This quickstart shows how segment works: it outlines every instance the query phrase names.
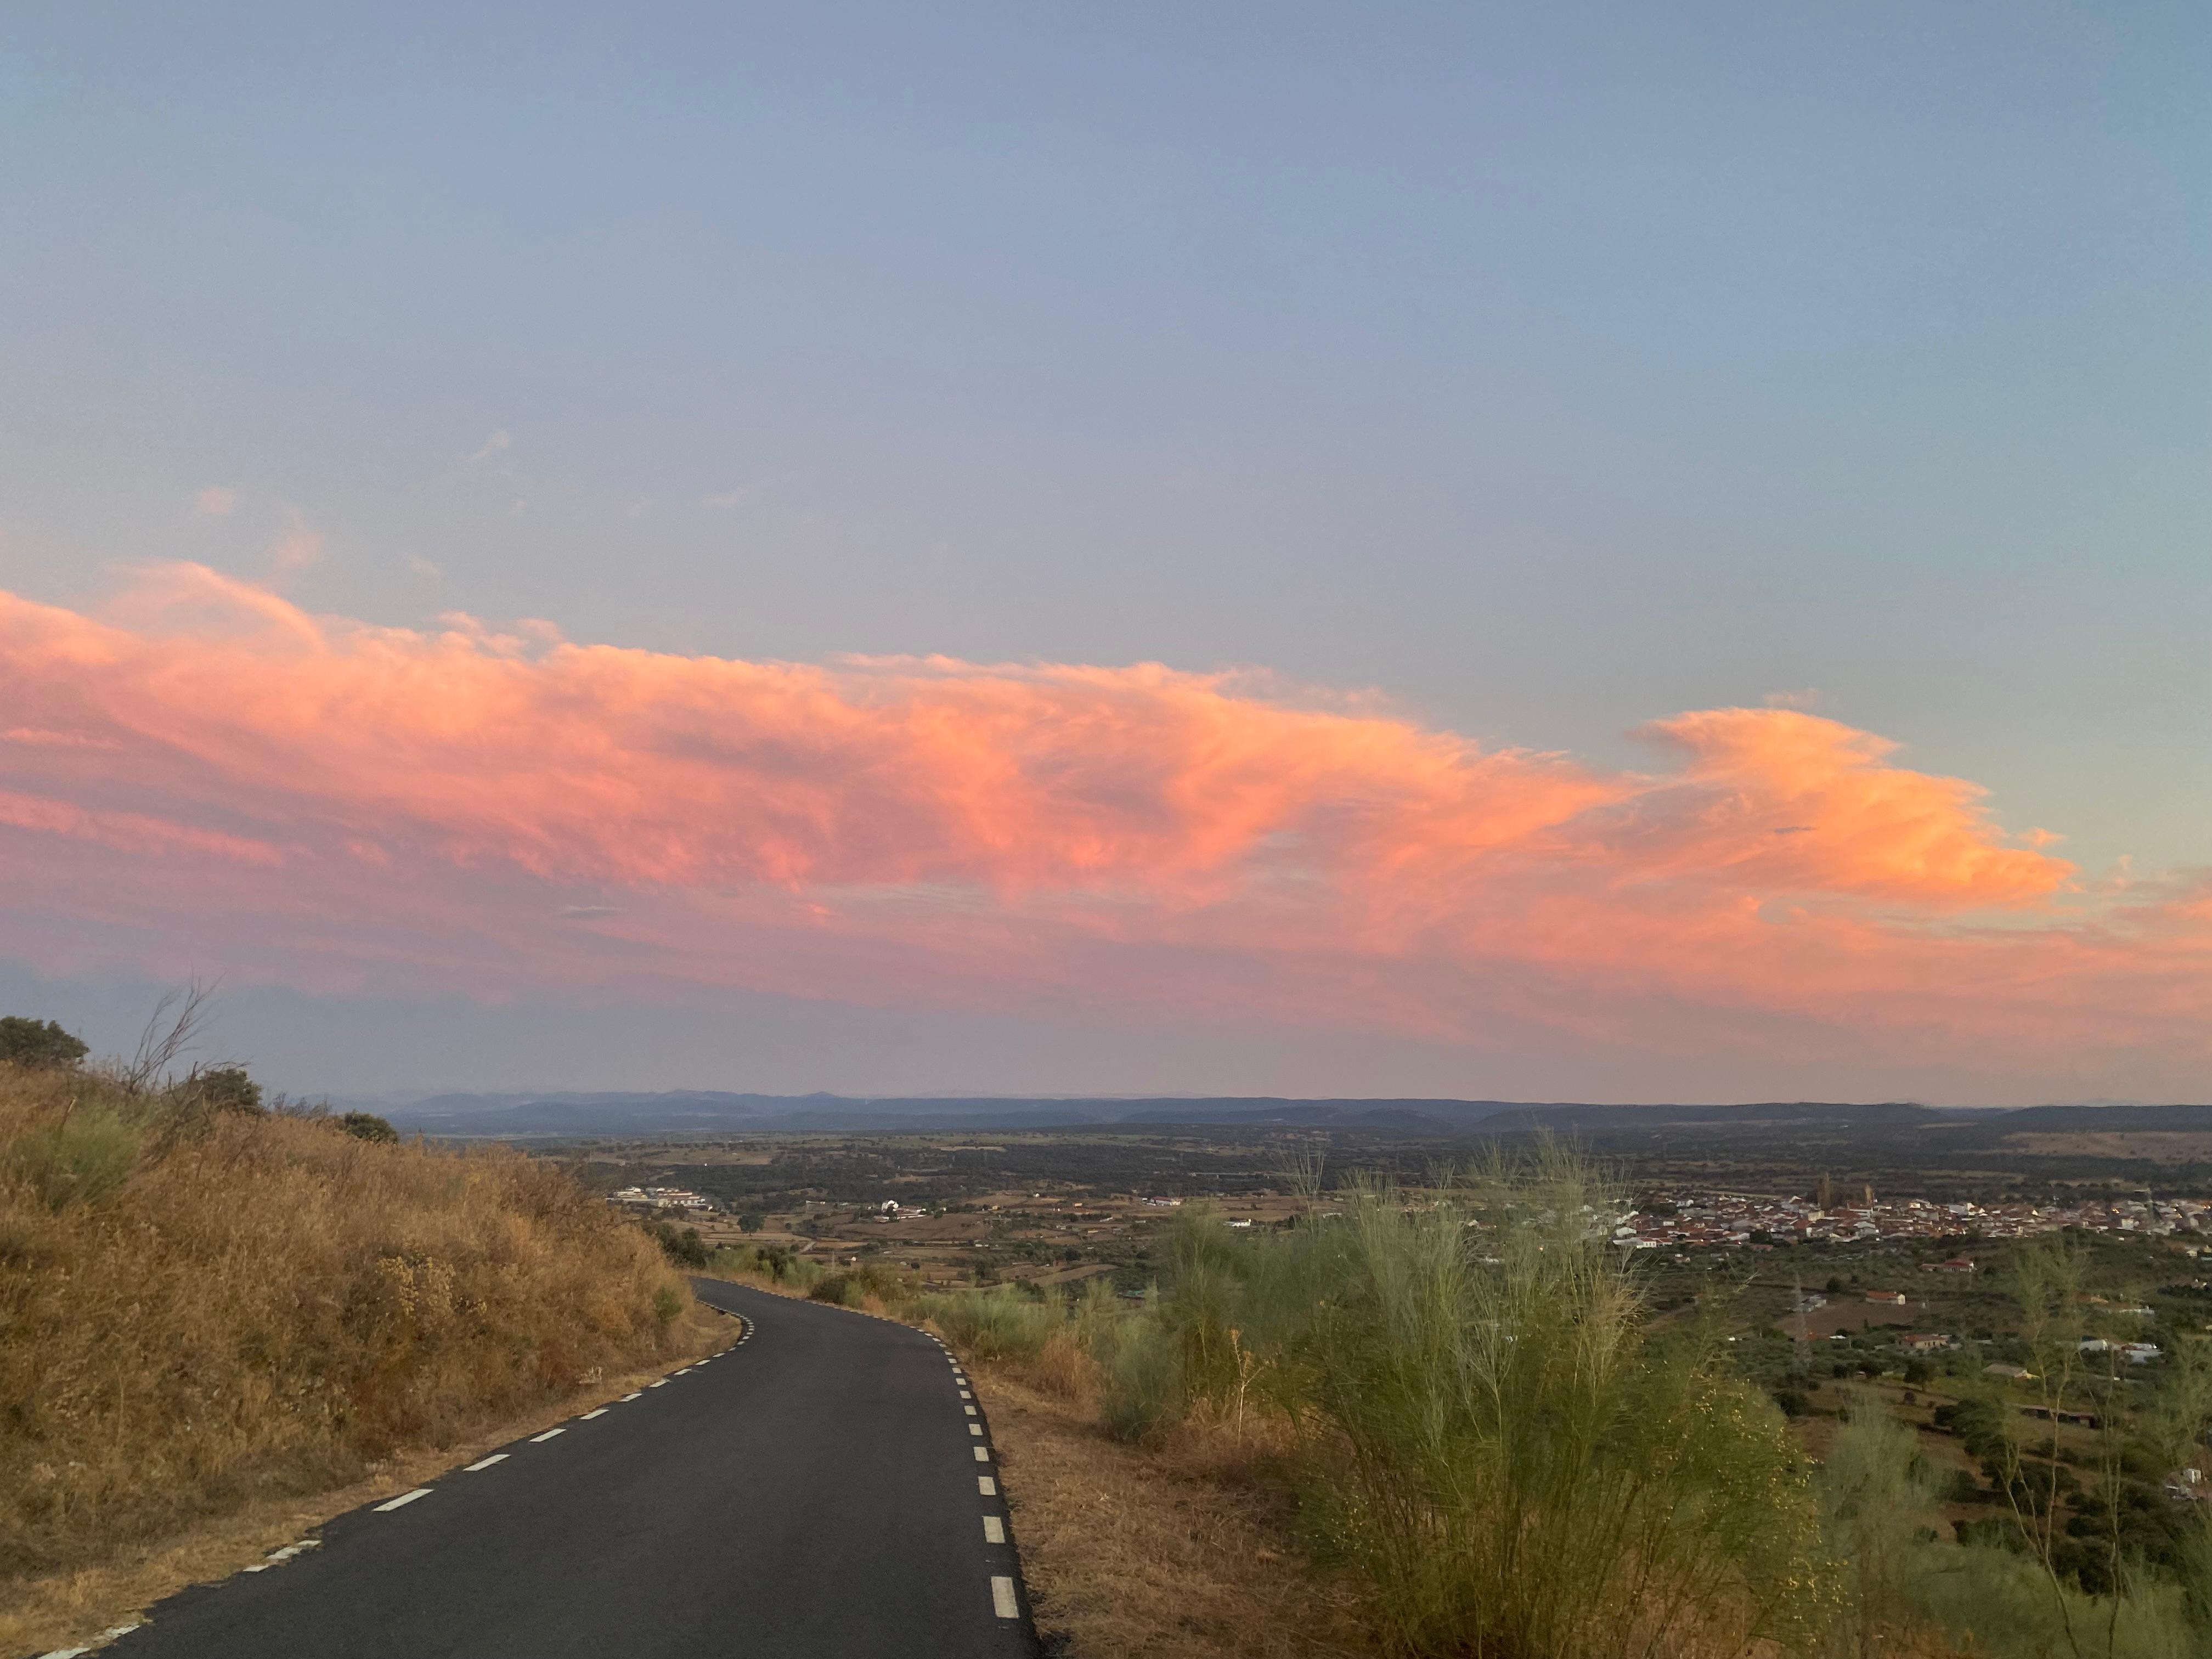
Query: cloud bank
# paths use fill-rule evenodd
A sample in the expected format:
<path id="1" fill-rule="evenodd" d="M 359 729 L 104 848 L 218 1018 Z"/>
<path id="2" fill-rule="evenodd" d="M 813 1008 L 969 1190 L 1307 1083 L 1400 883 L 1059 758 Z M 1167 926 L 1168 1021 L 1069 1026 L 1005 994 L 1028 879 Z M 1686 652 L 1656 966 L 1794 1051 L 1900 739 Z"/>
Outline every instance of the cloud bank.
<path id="1" fill-rule="evenodd" d="M 1138 666 L 971 664 L 933 658 L 763 664 L 570 643 L 543 623 L 495 629 L 460 615 L 416 631 L 309 614 L 273 592 L 190 564 L 154 568 L 96 617 L 0 594 L 0 853 L 10 957 L 55 973 L 116 965 L 356 991 L 508 999 L 549 992 L 690 1001 L 741 988 L 881 1006 L 1103 1009 L 1117 1018 L 1324 1023 L 1485 1045 L 1510 1040 L 1814 1054 L 1873 1044 L 1926 1063 L 2021 1071 L 2104 1053 L 2201 1073 L 2212 1011 L 2212 893 L 2181 883 L 2091 890 L 2042 834 L 2006 835 L 1975 785 L 1899 766 L 1892 742 L 1791 707 L 1697 710 L 1650 723 L 1651 771 L 1609 771 L 1557 753 L 1491 749 L 1354 701 L 1286 696 L 1252 679 Z"/>

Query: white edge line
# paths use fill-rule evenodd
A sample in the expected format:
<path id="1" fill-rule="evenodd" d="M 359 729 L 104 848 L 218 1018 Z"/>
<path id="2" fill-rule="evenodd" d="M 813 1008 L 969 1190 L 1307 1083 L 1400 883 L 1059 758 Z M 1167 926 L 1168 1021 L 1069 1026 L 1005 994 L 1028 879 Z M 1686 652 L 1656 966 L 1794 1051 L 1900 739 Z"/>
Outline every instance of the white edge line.
<path id="1" fill-rule="evenodd" d="M 997 1496 L 997 1488 L 992 1477 L 986 1475 L 977 1476 L 979 1494 L 984 1496 Z"/>
<path id="2" fill-rule="evenodd" d="M 101 1632 L 88 1644 L 54 1650 L 38 1656 L 38 1659 L 76 1659 L 94 1650 L 94 1646 L 99 1643 L 115 1639 L 140 1627 L 139 1624 L 134 1623 L 112 1627 Z"/>
<path id="3" fill-rule="evenodd" d="M 994 1607 L 996 1616 L 1004 1619 L 1018 1618 L 1018 1606 L 1012 1577 L 1005 1576 L 994 1576 L 990 1579 Z"/>
<path id="4" fill-rule="evenodd" d="M 483 1470 L 507 1459 L 510 1455 L 498 1452 L 465 1467 L 464 1472 L 476 1472 Z"/>
<path id="5" fill-rule="evenodd" d="M 978 1445 L 973 1448 L 975 1459 L 977 1462 L 989 1462 L 988 1450 L 985 1446 Z"/>
<path id="6" fill-rule="evenodd" d="M 582 1414 L 578 1420 L 582 1421 L 589 1421 L 605 1414 L 610 1407 L 603 1407 Z"/>
<path id="7" fill-rule="evenodd" d="M 986 1515 L 982 1518 L 986 1543 L 1001 1546 L 1006 1541 L 1001 1518 L 994 1515 Z"/>
<path id="8" fill-rule="evenodd" d="M 541 1443 L 565 1432 L 564 1428 L 556 1427 L 537 1436 L 530 1437 L 530 1443 Z"/>
<path id="9" fill-rule="evenodd" d="M 374 1507 L 376 1512 L 387 1512 L 395 1510 L 429 1494 L 433 1489 L 427 1487 L 415 1489 Z"/>

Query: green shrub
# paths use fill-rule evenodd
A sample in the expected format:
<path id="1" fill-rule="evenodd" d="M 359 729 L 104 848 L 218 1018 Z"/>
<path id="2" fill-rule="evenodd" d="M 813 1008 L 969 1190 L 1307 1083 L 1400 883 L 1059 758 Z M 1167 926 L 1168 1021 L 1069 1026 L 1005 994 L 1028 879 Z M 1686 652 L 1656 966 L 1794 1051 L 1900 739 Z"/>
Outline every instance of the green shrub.
<path id="1" fill-rule="evenodd" d="M 647 1224 L 647 1230 L 656 1241 L 667 1260 L 674 1265 L 692 1269 L 704 1269 L 708 1264 L 710 1255 L 696 1227 L 677 1228 L 672 1222 L 655 1220 Z"/>
<path id="2" fill-rule="evenodd" d="M 1914 1431 L 1878 1410 L 1867 1410 L 1836 1434 L 1818 1481 L 1823 1541 L 1838 1578 L 1838 1606 L 1825 1628 L 1827 1651 L 1863 1659 L 1884 1652 L 1917 1617 L 1911 1589 L 1932 1557 L 1927 1548 L 1936 1517 L 1932 1474 L 1918 1457 Z"/>
<path id="3" fill-rule="evenodd" d="M 88 1053 L 88 1044 L 54 1022 L 11 1016 L 0 1018 L 0 1062 L 27 1070 L 64 1069 L 77 1066 Z"/>
<path id="4" fill-rule="evenodd" d="M 57 1212 L 73 1204 L 98 1202 L 127 1181 L 142 1152 L 145 1133 L 125 1104 L 100 1099 L 89 1104 L 73 1103 L 58 1122 L 21 1135 L 9 1149 L 9 1162 L 48 1210 Z"/>
<path id="5" fill-rule="evenodd" d="M 921 1297 L 914 1311 L 936 1324 L 949 1343 L 964 1355 L 981 1360 L 1036 1358 L 1048 1337 L 1066 1319 L 1063 1306 L 1028 1297 L 1015 1286 L 1002 1286 L 934 1294 Z"/>
<path id="6" fill-rule="evenodd" d="M 397 1143 L 400 1138 L 393 1126 L 382 1116 L 364 1111 L 349 1110 L 337 1120 L 337 1127 L 350 1136 L 374 1143 Z"/>
<path id="7" fill-rule="evenodd" d="M 1992 1544 L 1931 1551 L 1931 1564 L 1914 1582 L 1912 1595 L 1917 1609 L 1980 1652 L 2016 1659 L 2057 1659 L 2079 1653 L 2085 1659 L 2201 1659 L 2206 1650 L 2203 1632 L 2191 1626 L 2184 1589 L 2172 1585 L 2151 1585 L 2124 1599 L 2092 1598 L 2067 1585 L 2053 1586 L 2014 1528 L 2001 1543 L 1992 1532 Z"/>
<path id="8" fill-rule="evenodd" d="M 208 1112 L 226 1111 L 258 1113 L 264 1110 L 262 1089 L 242 1066 L 228 1065 L 194 1070 L 173 1091 L 179 1103 Z"/>
<path id="9" fill-rule="evenodd" d="M 1377 1621 L 1400 1650 L 1571 1659 L 1661 1649 L 1694 1631 L 1723 1651 L 1791 1628 L 1813 1574 L 1811 1494 L 1778 1414 L 1733 1374 L 1717 1340 L 1702 1335 L 1660 1351 L 1644 1339 L 1639 1291 L 1592 1220 L 1609 1199 L 1572 1158 L 1548 1152 L 1522 1170 L 1495 1170 L 1448 1201 L 1415 1209 L 1381 1186 L 1355 1187 L 1338 1222 L 1285 1234 L 1290 1271 L 1311 1309 L 1297 1334 L 1257 1345 L 1282 1356 L 1280 1382 L 1315 1423 L 1306 1500 L 1334 1552 L 1368 1580 Z"/>

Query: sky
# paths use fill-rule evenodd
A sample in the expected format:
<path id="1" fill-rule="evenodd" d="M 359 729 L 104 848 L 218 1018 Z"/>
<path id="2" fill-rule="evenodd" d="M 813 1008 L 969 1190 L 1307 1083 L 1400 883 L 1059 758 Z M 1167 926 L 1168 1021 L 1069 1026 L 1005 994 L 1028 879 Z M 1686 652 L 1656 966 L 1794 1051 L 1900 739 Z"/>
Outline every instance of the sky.
<path id="1" fill-rule="evenodd" d="M 292 1091 L 688 1087 L 875 1092 L 1218 1092 L 1618 1100 L 2212 1098 L 2211 655 L 2212 13 L 2192 5 L 1258 5 L 163 7 L 22 3 L 0 27 L 0 1004 L 126 1048 L 164 985 L 220 981 L 211 1048 Z"/>

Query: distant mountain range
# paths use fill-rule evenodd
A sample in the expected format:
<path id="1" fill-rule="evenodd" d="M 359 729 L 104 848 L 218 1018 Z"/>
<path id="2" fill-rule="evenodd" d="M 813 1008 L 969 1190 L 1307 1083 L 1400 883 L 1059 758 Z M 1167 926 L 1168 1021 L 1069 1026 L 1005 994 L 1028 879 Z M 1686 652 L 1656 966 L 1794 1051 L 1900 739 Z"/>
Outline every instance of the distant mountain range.
<path id="1" fill-rule="evenodd" d="M 826 1094 L 787 1096 L 713 1091 L 655 1093 L 443 1094 L 418 1098 L 335 1102 L 380 1112 L 401 1127 L 435 1135 L 547 1138 L 791 1132 L 925 1133 L 1190 1127 L 1360 1130 L 1402 1135 L 1610 1131 L 1700 1127 L 1710 1129 L 1771 1130 L 1791 1125 L 1873 1131 L 1972 1126 L 1987 1131 L 2212 1130 L 2212 1105 L 2051 1105 L 2009 1109 L 1931 1108 L 1911 1103 L 1769 1102 L 1729 1105 L 1640 1104 L 1623 1105 L 1433 1099 L 1233 1097 L 853 1097 Z"/>

